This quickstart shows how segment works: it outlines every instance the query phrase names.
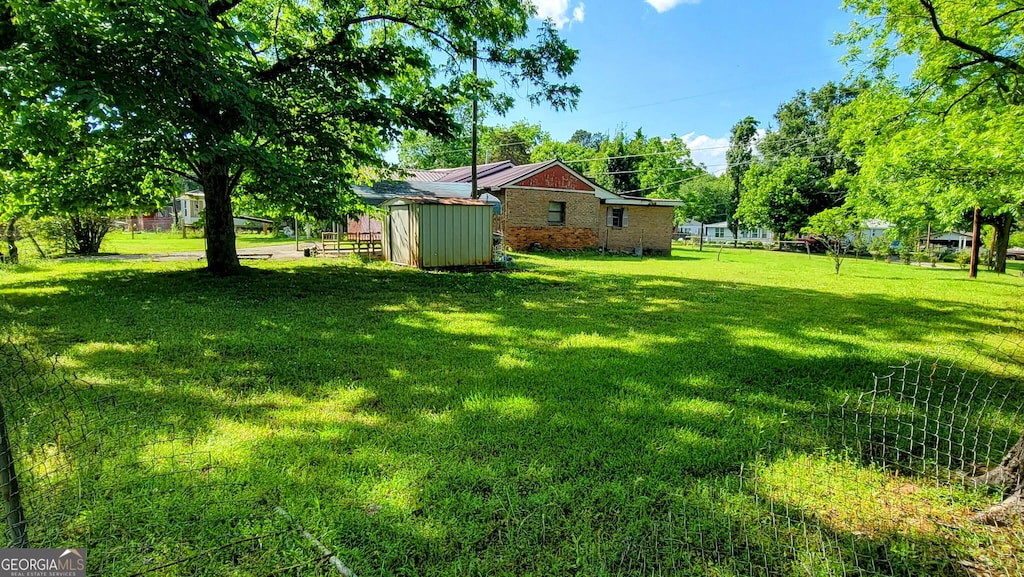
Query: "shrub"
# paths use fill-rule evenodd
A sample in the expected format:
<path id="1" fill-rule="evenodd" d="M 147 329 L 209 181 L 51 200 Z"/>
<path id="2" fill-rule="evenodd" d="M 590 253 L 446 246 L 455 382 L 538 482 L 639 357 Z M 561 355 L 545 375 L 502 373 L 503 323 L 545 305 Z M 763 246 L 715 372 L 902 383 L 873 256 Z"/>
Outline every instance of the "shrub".
<path id="1" fill-rule="evenodd" d="M 64 216 L 43 218 L 35 222 L 33 228 L 40 240 L 52 251 L 82 255 L 97 254 L 104 238 L 111 228 L 112 220 L 106 215 L 93 211 L 84 211 Z"/>
<path id="2" fill-rule="evenodd" d="M 971 252 L 968 250 L 962 250 L 955 253 L 954 260 L 960 267 L 962 271 L 969 266 L 971 258 Z"/>

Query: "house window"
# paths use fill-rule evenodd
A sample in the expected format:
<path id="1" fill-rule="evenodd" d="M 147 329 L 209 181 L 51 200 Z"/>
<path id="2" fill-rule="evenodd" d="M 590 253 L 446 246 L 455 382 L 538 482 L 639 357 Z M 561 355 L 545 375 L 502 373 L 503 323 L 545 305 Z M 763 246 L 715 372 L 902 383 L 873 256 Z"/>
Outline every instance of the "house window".
<path id="1" fill-rule="evenodd" d="M 716 227 L 712 230 L 714 230 L 714 237 L 717 238 L 724 238 L 724 228 Z"/>
<path id="2" fill-rule="evenodd" d="M 616 228 L 622 228 L 626 226 L 625 221 L 625 208 L 609 208 L 609 226 Z"/>
<path id="3" fill-rule="evenodd" d="M 555 225 L 565 225 L 566 206 L 566 202 L 549 202 L 548 213 L 548 224 Z"/>

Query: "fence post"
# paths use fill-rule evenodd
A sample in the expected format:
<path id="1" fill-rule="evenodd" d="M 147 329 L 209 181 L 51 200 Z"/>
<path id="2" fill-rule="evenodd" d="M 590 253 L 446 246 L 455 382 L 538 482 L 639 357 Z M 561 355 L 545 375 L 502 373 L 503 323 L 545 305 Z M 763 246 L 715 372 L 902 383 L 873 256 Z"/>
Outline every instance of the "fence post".
<path id="1" fill-rule="evenodd" d="M 6 415 L 2 402 L 0 402 L 0 488 L 6 507 L 6 521 L 9 527 L 11 535 L 11 546 L 15 548 L 28 548 L 28 542 L 27 527 L 21 502 L 14 462 L 9 439 Z"/>

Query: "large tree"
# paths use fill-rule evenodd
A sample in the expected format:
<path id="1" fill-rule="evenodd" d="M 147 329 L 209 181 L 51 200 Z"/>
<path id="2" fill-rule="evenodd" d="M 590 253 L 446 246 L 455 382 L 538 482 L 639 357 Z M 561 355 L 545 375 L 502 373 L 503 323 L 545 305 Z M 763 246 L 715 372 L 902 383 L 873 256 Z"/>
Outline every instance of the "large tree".
<path id="1" fill-rule="evenodd" d="M 777 238 L 782 239 L 787 234 L 798 234 L 808 223 L 809 217 L 821 211 L 815 209 L 814 203 L 824 178 L 817 165 L 807 158 L 792 157 L 778 161 L 754 163 L 743 178 L 743 193 L 736 211 L 736 219 L 747 227 L 762 226 L 771 229 Z"/>
<path id="2" fill-rule="evenodd" d="M 0 3 L 0 84 L 5 108 L 27 117 L 39 103 L 81 112 L 100 147 L 113 147 L 138 164 L 193 179 L 202 185 L 206 198 L 207 265 L 216 274 L 237 270 L 231 198 L 239 190 L 306 212 L 336 210 L 352 197 L 347 185 L 362 168 L 384 166 L 383 153 L 404 129 L 423 129 L 432 134 L 450 134 L 456 125 L 448 110 L 458 98 L 473 97 L 499 102 L 495 79 L 482 81 L 468 71 L 469 60 L 476 54 L 512 88 L 525 87 L 532 102 L 548 101 L 558 108 L 574 106 L 580 89 L 564 82 L 579 56 L 561 40 L 550 21 L 539 28 L 536 44 L 523 46 L 535 8 L 523 0 L 441 1 L 434 2 L 329 0 L 140 0 L 129 3 L 107 0 L 29 0 Z"/>
<path id="3" fill-rule="evenodd" d="M 841 151 L 838 134 L 831 130 L 836 111 L 854 99 L 859 88 L 829 82 L 820 88 L 809 91 L 799 91 L 795 97 L 779 106 L 775 116 L 778 128 L 767 132 L 756 146 L 762 157 L 754 163 L 742 181 L 743 195 L 739 201 L 737 218 L 747 225 L 767 226 L 777 233 L 798 233 L 806 224 L 810 216 L 843 203 L 846 193 L 843 186 L 847 180 L 832 178 L 839 172 L 849 175 L 856 174 L 857 167 L 851 154 Z"/>
<path id="4" fill-rule="evenodd" d="M 739 205 L 742 194 L 742 185 L 744 176 L 754 160 L 755 154 L 755 142 L 758 132 L 759 121 L 749 115 L 741 120 L 731 128 L 730 145 L 726 155 L 727 163 L 727 174 L 733 186 L 729 210 L 727 214 L 728 225 L 733 234 L 734 239 L 738 238 L 738 225 L 734 218 L 735 210 Z"/>
<path id="5" fill-rule="evenodd" d="M 448 136 L 435 136 L 424 130 L 405 130 L 398 148 L 399 163 L 405 168 L 429 169 L 467 166 L 472 163 L 472 125 L 471 116 L 460 110 L 456 116 L 460 125 L 455 134 Z M 523 120 L 506 125 L 479 125 L 478 130 L 478 164 L 509 160 L 518 165 L 529 163 L 534 149 L 550 137 L 539 124 Z"/>
<path id="6" fill-rule="evenodd" d="M 1014 2 L 968 2 L 949 0 L 845 0 L 844 6 L 862 17 L 842 39 L 850 48 L 849 61 L 864 64 L 866 73 L 878 78 L 890 72 L 894 59 L 910 55 L 917 64 L 909 84 L 899 86 L 890 81 L 877 82 L 870 97 L 857 99 L 845 132 L 844 146 L 862 150 L 861 172 L 853 181 L 866 197 L 872 188 L 904 193 L 894 199 L 874 198 L 878 202 L 907 206 L 913 197 L 947 218 L 957 218 L 967 211 L 997 217 L 1005 239 L 1024 205 L 1024 172 L 1019 165 L 1024 149 L 1024 33 L 1024 7 Z M 1021 515 L 1024 498 L 1024 435 L 998 467 L 974 482 L 1005 487 L 1007 500 L 978 518 L 996 524 Z M 1005 241 L 997 242 L 997 268 L 1005 267 Z"/>
<path id="7" fill-rule="evenodd" d="M 588 174 L 608 190 L 629 195 L 668 198 L 678 198 L 679 184 L 702 172 L 692 160 L 689 149 L 684 140 L 674 135 L 668 138 L 657 136 L 647 137 L 641 128 L 631 135 L 620 131 L 612 138 L 600 142 L 595 159 L 586 169 Z M 592 144 L 597 140 L 591 139 Z"/>
<path id="8" fill-rule="evenodd" d="M 1024 199 L 1019 159 L 1024 148 L 1019 137 L 1024 104 L 1024 37 L 1019 32 L 1024 26 L 1024 10 L 1012 4 L 924 0 L 846 0 L 845 7 L 862 16 L 841 39 L 849 45 L 849 59 L 876 81 L 869 93 L 852 106 L 845 124 L 844 147 L 863 152 L 862 173 L 851 184 L 859 193 L 888 208 L 888 217 L 899 217 L 900 208 L 909 205 L 928 206 L 944 224 L 962 223 L 964 214 L 977 213 L 997 226 L 996 269 L 1005 272 L 1005 248 L 1015 219 L 1020 219 Z M 891 80 L 892 63 L 901 56 L 911 56 L 918 63 L 909 82 L 898 84 Z M 879 198 L 879 191 L 891 191 L 893 199 Z"/>

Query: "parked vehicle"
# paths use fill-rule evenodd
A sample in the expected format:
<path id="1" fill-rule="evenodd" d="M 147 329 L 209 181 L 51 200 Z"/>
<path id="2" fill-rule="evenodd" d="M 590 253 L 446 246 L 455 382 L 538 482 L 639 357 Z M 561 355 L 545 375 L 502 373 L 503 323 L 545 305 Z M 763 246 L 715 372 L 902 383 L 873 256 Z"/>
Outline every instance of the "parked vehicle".
<path id="1" fill-rule="evenodd" d="M 1008 259 L 1019 260 L 1024 260 L 1024 248 L 1018 247 L 1012 247 L 1007 250 L 1006 256 Z"/>

